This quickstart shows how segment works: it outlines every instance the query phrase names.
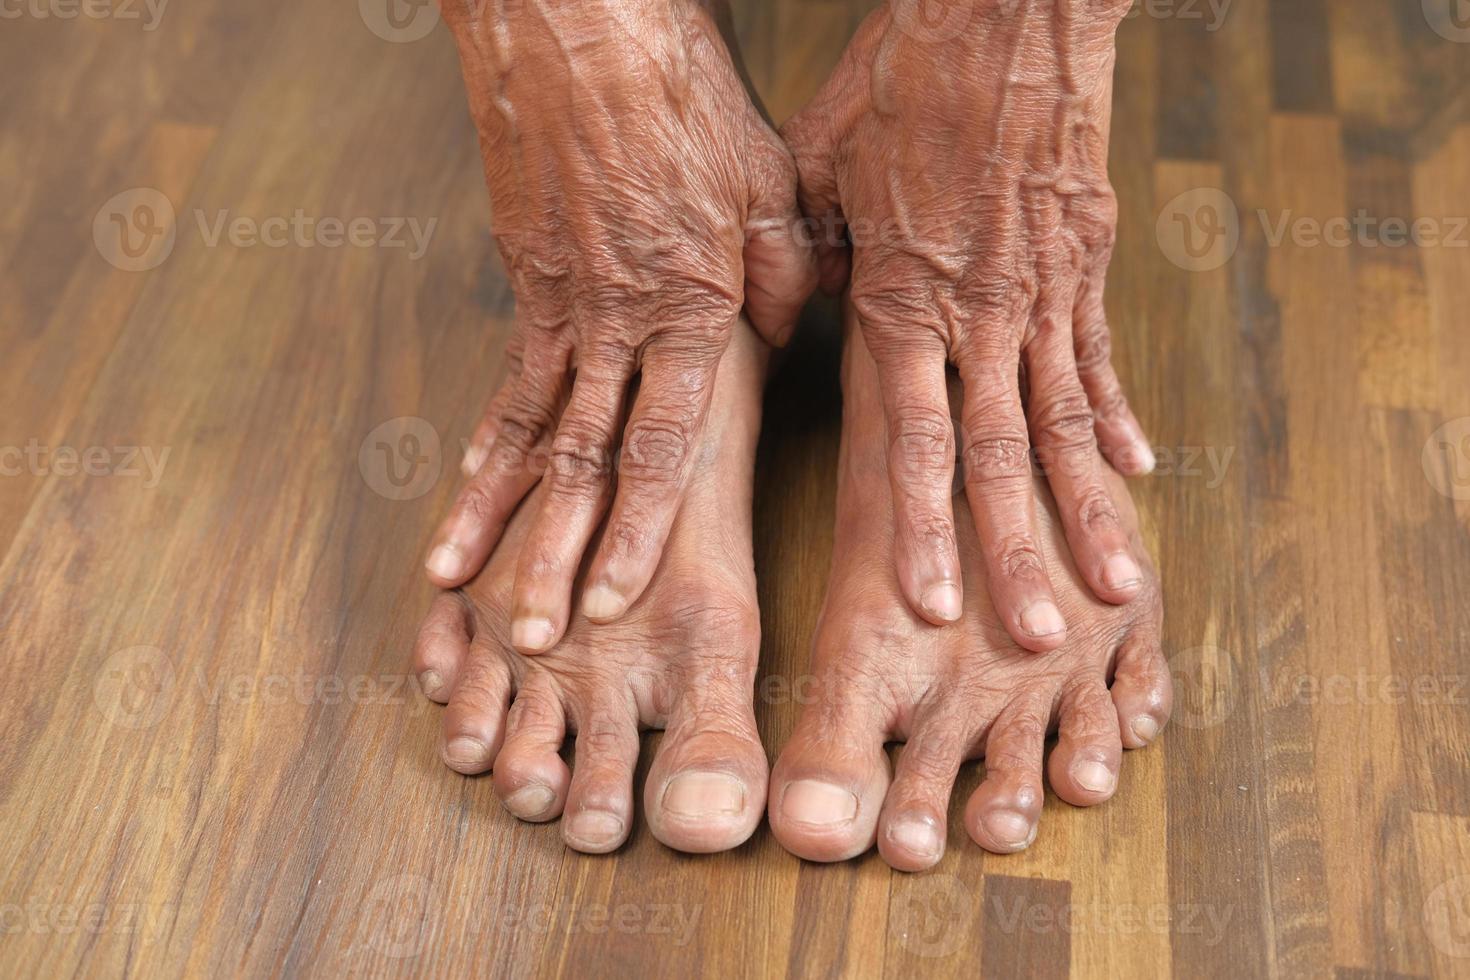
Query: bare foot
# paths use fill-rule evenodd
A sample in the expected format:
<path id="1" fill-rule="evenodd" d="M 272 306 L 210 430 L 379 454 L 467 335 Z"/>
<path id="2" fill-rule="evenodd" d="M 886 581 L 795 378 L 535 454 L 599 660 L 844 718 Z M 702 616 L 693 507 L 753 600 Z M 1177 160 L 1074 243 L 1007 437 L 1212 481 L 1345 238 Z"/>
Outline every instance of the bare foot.
<path id="1" fill-rule="evenodd" d="M 575 612 L 563 639 L 549 651 L 530 658 L 515 652 L 510 635 L 512 594 L 520 552 L 549 487 L 545 482 L 519 511 L 484 570 L 464 587 L 438 596 L 420 631 L 413 659 L 428 696 L 448 706 L 443 716 L 442 753 L 446 765 L 464 774 L 492 771 L 495 790 L 508 810 L 525 821 L 562 819 L 562 836 L 569 846 L 585 852 L 609 852 L 626 841 L 633 818 L 633 780 L 642 729 L 667 729 L 644 789 L 644 809 L 652 834 L 669 846 L 694 853 L 731 849 L 749 837 L 759 821 L 767 794 L 767 763 L 755 726 L 752 697 L 760 637 L 751 544 L 751 485 L 766 353 L 745 324 L 740 325 L 719 366 L 708 425 L 693 464 L 689 487 L 653 582 L 627 615 L 610 624 L 594 625 Z M 570 770 L 558 753 L 568 732 L 576 735 L 575 763 Z"/>
<path id="2" fill-rule="evenodd" d="M 849 329 L 844 366 L 844 424 L 832 573 L 815 644 L 812 695 L 774 769 L 768 812 L 774 832 L 785 848 L 806 859 L 829 861 L 851 858 L 876 844 L 887 862 L 900 870 L 919 870 L 936 864 L 944 852 L 949 800 L 961 761 L 984 755 L 987 777 L 967 803 L 964 823 L 975 842 L 997 854 L 1022 850 L 1035 839 L 1044 796 L 1042 781 L 1044 739 L 1055 728 L 1061 735 L 1047 767 L 1052 788 L 1062 800 L 1080 807 L 1104 802 L 1116 788 L 1122 747 L 1139 748 L 1154 740 L 1169 716 L 1173 690 L 1159 643 L 1162 614 L 1157 577 L 1137 534 L 1137 516 L 1121 477 L 1103 467 L 1145 582 L 1136 598 L 1122 606 L 1096 600 L 1073 565 L 1055 505 L 1039 479 L 1033 481 L 1044 558 L 1068 626 L 1065 644 L 1050 653 L 1030 653 L 1015 644 L 981 589 L 968 591 L 961 622 L 936 628 L 910 611 L 891 566 L 894 515 L 885 462 L 887 444 L 878 374 L 857 330 Z M 967 581 L 983 579 L 987 563 L 966 510 L 956 507 L 961 562 Z M 887 741 L 906 742 L 893 775 L 883 746 Z"/>

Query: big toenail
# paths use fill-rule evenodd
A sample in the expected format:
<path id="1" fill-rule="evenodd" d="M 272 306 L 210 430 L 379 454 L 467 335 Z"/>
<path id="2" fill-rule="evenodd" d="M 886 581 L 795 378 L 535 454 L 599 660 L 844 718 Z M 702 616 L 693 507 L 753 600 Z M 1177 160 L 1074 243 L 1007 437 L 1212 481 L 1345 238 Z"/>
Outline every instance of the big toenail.
<path id="1" fill-rule="evenodd" d="M 679 774 L 670 781 L 665 790 L 662 805 L 664 810 L 684 817 L 707 817 L 739 813 L 744 808 L 745 792 L 744 784 L 732 776 L 722 773 L 693 771 Z"/>
<path id="2" fill-rule="evenodd" d="M 462 766 L 473 766 L 482 763 L 487 753 L 487 747 L 484 742 L 470 736 L 458 736 L 448 741 L 444 748 L 444 758 L 453 765 Z"/>
<path id="3" fill-rule="evenodd" d="M 426 670 L 419 675 L 420 686 L 425 695 L 432 696 L 440 692 L 443 685 L 443 679 L 437 671 L 431 670 Z"/>
<path id="4" fill-rule="evenodd" d="M 1106 559 L 1102 567 L 1101 576 L 1104 583 L 1109 589 L 1120 590 L 1136 585 L 1142 576 L 1137 564 L 1130 556 L 1124 553 L 1117 553 Z"/>
<path id="5" fill-rule="evenodd" d="M 888 836 L 891 841 L 908 851 L 927 857 L 937 856 L 941 852 L 942 844 L 938 830 L 930 818 L 920 815 L 896 818 L 889 826 Z"/>
<path id="6" fill-rule="evenodd" d="M 990 835 L 997 844 L 1018 850 L 1028 845 L 1034 835 L 1034 828 L 1031 821 L 1017 811 L 999 810 L 991 813 L 984 818 L 984 824 Z"/>
<path id="7" fill-rule="evenodd" d="M 618 616 L 626 609 L 627 601 L 621 594 L 608 585 L 600 584 L 589 589 L 585 594 L 583 600 L 583 612 L 589 619 L 598 620 L 612 619 Z"/>
<path id="8" fill-rule="evenodd" d="M 810 824 L 825 825 L 849 822 L 856 818 L 859 801 L 851 792 L 831 784 L 814 780 L 798 780 L 787 785 L 782 801 L 782 812 L 789 819 Z"/>
<path id="9" fill-rule="evenodd" d="M 612 813 L 596 810 L 588 810 L 575 815 L 569 819 L 566 828 L 567 837 L 594 846 L 601 846 L 619 838 L 623 831 L 623 821 Z"/>
<path id="10" fill-rule="evenodd" d="M 519 649 L 539 651 L 547 649 L 551 645 L 554 633 L 554 626 L 549 620 L 538 618 L 517 618 L 512 625 L 512 645 Z"/>
<path id="11" fill-rule="evenodd" d="M 522 818 L 533 818 L 542 814 L 551 806 L 555 799 L 555 794 L 549 787 L 539 783 L 530 783 L 505 798 L 503 805 L 513 814 Z"/>
<path id="12" fill-rule="evenodd" d="M 1114 787 L 1116 777 L 1112 771 L 1105 765 L 1099 762 L 1082 760 L 1074 763 L 1070 770 L 1075 781 L 1086 790 L 1096 793 L 1103 793 L 1111 791 Z"/>
<path id="13" fill-rule="evenodd" d="M 960 618 L 962 610 L 962 596 L 958 587 L 952 583 L 945 582 L 932 587 L 924 593 L 921 601 L 924 608 L 936 617 L 947 622 L 954 622 Z"/>
<path id="14" fill-rule="evenodd" d="M 1040 637 L 1053 635 L 1062 632 L 1065 628 L 1065 622 L 1059 610 L 1051 600 L 1041 600 L 1034 603 L 1021 613 L 1020 620 L 1023 630 L 1031 636 Z"/>
<path id="15" fill-rule="evenodd" d="M 427 569 L 438 577 L 445 579 L 456 579 L 460 577 L 464 564 L 464 559 L 457 549 L 450 545 L 446 544 L 435 548 L 426 564 Z"/>
<path id="16" fill-rule="evenodd" d="M 1159 731 L 1159 724 L 1150 716 L 1144 715 L 1136 719 L 1132 725 L 1132 731 L 1138 739 L 1144 742 L 1151 742 L 1157 735 Z"/>

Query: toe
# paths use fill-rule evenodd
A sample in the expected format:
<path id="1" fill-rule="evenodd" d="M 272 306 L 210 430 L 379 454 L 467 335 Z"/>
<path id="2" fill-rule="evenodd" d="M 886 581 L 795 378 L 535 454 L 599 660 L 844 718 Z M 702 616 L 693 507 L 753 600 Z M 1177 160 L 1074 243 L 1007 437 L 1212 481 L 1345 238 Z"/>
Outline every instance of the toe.
<path id="1" fill-rule="evenodd" d="M 552 819 L 562 812 L 570 776 L 568 768 L 558 753 L 565 736 L 565 721 L 562 708 L 549 683 L 541 679 L 545 675 L 535 675 L 519 689 L 507 720 L 504 745 L 494 760 L 493 779 L 495 790 L 506 809 L 522 820 L 543 821 Z"/>
<path id="2" fill-rule="evenodd" d="M 853 857 L 873 846 L 879 812 L 891 777 L 883 745 L 889 726 L 877 699 L 861 683 L 837 678 L 816 686 L 817 699 L 805 706 L 792 737 L 778 759 L 772 775 L 768 813 L 774 835 L 787 850 L 811 861 L 838 861 Z"/>
<path id="3" fill-rule="evenodd" d="M 966 827 L 973 840 L 982 847 L 995 853 L 1011 853 L 1025 849 L 1036 837 L 1044 796 L 1042 777 L 1043 750 L 1049 713 L 1049 707 L 1038 699 L 1013 702 L 1003 711 L 988 735 L 985 751 L 986 777 L 969 799 L 965 814 Z"/>
<path id="4" fill-rule="evenodd" d="M 896 767 L 895 777 L 886 797 L 879 823 L 878 848 L 887 863 L 896 869 L 906 871 L 924 870 L 937 864 L 944 853 L 949 802 L 959 765 L 963 760 L 968 741 L 963 720 L 957 716 L 933 716 L 921 719 L 914 725 L 914 734 L 903 749 Z"/>
<path id="5" fill-rule="evenodd" d="M 631 704 L 609 703 L 594 707 L 579 725 L 573 771 L 562 826 L 563 840 L 573 849 L 589 853 L 604 853 L 614 850 L 626 840 L 633 817 L 632 786 L 639 750 L 636 714 Z"/>
<path id="6" fill-rule="evenodd" d="M 1119 653 L 1111 693 L 1123 745 L 1130 749 L 1143 747 L 1155 739 L 1170 717 L 1173 697 L 1172 680 L 1156 634 L 1150 633 L 1129 640 Z"/>
<path id="7" fill-rule="evenodd" d="M 1110 798 L 1116 789 L 1122 749 L 1115 710 L 1101 678 L 1081 679 L 1064 693 L 1061 705 L 1057 745 L 1048 762 L 1048 773 L 1052 789 L 1061 799 L 1078 806 L 1094 805 Z"/>
<path id="8" fill-rule="evenodd" d="M 459 670 L 453 691 L 443 717 L 441 756 L 450 768 L 467 775 L 481 773 L 488 769 L 500 748 L 504 734 L 507 703 L 511 687 L 510 673 L 503 659 L 493 650 L 474 644 Z"/>
<path id="9" fill-rule="evenodd" d="M 441 704 L 447 703 L 470 645 L 469 612 L 463 599 L 456 593 L 444 592 L 436 596 L 416 638 L 413 655 L 413 671 L 425 696 Z"/>
<path id="10" fill-rule="evenodd" d="M 719 683 L 696 685 L 674 709 L 645 786 L 645 808 L 651 832 L 664 844 L 685 852 L 704 853 L 731 849 L 748 839 L 759 822 L 766 801 L 767 761 L 756 730 L 750 689 L 725 691 Z"/>

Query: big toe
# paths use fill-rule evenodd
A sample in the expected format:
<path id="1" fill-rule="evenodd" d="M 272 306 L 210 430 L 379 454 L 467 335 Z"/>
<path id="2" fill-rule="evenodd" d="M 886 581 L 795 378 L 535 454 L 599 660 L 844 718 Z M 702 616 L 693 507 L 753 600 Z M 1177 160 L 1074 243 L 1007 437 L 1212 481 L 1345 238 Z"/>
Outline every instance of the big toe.
<path id="1" fill-rule="evenodd" d="M 679 706 L 661 742 L 645 788 L 645 810 L 653 836 L 672 848 L 696 854 L 728 850 L 748 840 L 758 824 L 766 802 L 767 762 L 757 734 L 752 707 L 747 696 L 743 709 L 730 707 L 728 699 L 711 699 L 707 704 Z"/>

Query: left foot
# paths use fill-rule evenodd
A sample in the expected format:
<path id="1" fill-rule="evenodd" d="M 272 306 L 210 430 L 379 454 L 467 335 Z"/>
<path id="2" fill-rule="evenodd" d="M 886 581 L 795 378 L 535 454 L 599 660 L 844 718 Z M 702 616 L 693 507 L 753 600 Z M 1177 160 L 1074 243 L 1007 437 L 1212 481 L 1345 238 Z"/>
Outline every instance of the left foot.
<path id="1" fill-rule="evenodd" d="M 525 821 L 561 819 L 562 837 L 572 849 L 597 853 L 612 851 L 626 840 L 633 822 L 633 777 L 640 749 L 639 729 L 666 729 L 644 790 L 644 811 L 653 836 L 679 851 L 708 852 L 732 848 L 748 838 L 759 822 L 766 798 L 767 762 L 756 729 L 752 700 L 760 636 L 751 542 L 751 489 L 765 352 L 742 322 L 719 366 L 709 423 L 694 457 L 690 485 L 652 584 L 625 617 L 599 626 L 574 613 L 564 637 L 548 652 L 524 657 L 512 645 L 512 589 L 531 521 L 549 491 L 544 483 L 521 508 L 484 570 L 464 587 L 438 596 L 418 635 L 413 665 L 428 696 L 446 705 L 440 750 L 446 765 L 466 775 L 492 771 L 495 790 L 507 809 Z M 558 753 L 568 731 L 576 734 L 575 764 L 570 770 Z"/>

